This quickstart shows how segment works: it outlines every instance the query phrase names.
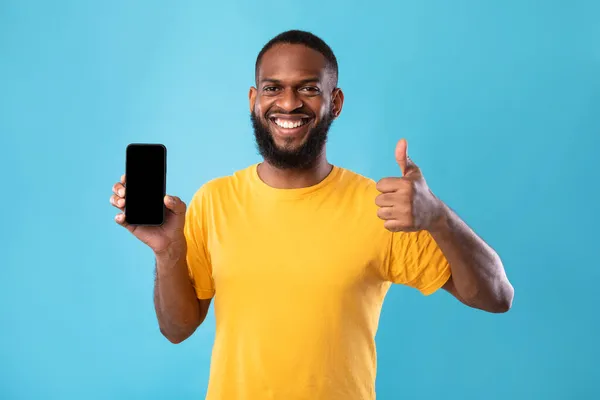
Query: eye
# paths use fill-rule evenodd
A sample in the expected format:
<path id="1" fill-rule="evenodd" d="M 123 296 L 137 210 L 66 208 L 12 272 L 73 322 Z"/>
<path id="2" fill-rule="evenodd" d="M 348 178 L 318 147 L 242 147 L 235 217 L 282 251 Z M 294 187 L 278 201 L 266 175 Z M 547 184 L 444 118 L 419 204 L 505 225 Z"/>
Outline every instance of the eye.
<path id="1" fill-rule="evenodd" d="M 311 94 L 318 94 L 320 91 L 318 87 L 312 86 L 306 86 L 301 89 L 301 91 L 307 92 Z"/>
<path id="2" fill-rule="evenodd" d="M 278 88 L 274 86 L 267 86 L 263 88 L 263 91 L 266 92 L 271 93 L 275 92 Z"/>

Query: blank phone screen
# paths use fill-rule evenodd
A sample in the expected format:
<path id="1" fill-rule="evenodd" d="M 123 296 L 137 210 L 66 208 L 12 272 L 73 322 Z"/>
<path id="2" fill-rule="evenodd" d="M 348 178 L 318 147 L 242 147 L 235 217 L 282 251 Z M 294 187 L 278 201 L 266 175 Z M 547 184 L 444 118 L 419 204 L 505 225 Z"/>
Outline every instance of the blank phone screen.
<path id="1" fill-rule="evenodd" d="M 166 187 L 166 148 L 159 144 L 132 144 L 127 147 L 126 156 L 126 170 L 125 217 L 127 223 L 135 225 L 159 225 L 163 223 L 165 209 L 164 204 L 164 199 Z"/>

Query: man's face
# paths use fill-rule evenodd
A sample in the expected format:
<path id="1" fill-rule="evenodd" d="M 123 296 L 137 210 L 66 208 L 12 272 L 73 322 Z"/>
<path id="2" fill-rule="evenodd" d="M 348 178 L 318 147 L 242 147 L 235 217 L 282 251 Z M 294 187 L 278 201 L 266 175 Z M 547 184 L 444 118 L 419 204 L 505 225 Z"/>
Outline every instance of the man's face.
<path id="1" fill-rule="evenodd" d="M 261 155 L 270 163 L 279 168 L 288 169 L 303 169 L 312 167 L 325 146 L 329 128 L 334 119 L 339 115 L 343 101 L 343 96 L 340 90 L 335 88 L 334 75 L 327 65 L 325 57 L 318 52 L 302 45 L 279 44 L 273 47 L 263 55 L 257 76 L 257 87 L 250 90 L 250 99 L 251 117 L 258 148 Z"/>

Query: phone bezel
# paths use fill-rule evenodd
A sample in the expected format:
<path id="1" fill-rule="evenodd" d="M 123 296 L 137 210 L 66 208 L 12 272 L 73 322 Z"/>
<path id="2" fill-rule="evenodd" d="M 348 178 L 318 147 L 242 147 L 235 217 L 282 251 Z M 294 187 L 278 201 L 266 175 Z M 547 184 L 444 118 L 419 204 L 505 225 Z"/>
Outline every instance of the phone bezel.
<path id="1" fill-rule="evenodd" d="M 126 147 L 125 168 L 125 174 L 127 179 L 128 166 L 129 162 L 129 151 L 131 147 L 158 147 L 162 148 L 164 156 L 163 158 L 164 162 L 163 170 L 164 172 L 163 186 L 162 191 L 163 195 L 163 199 L 166 195 L 167 164 L 167 149 L 164 144 L 156 143 L 131 143 Z M 135 226 L 161 226 L 165 223 L 166 215 L 166 207 L 163 201 L 162 214 L 162 218 L 160 222 L 155 224 L 141 223 L 133 223 L 128 221 L 127 214 L 127 188 L 125 194 L 125 206 L 124 208 L 125 222 L 130 225 Z M 127 182 L 125 182 L 125 189 L 127 185 Z"/>

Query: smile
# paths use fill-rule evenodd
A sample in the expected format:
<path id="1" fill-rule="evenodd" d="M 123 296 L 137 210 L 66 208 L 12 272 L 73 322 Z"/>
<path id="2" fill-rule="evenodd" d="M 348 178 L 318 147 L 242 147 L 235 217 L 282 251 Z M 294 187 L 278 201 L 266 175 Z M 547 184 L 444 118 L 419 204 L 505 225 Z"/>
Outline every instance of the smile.
<path id="1" fill-rule="evenodd" d="M 310 120 L 310 118 L 295 118 L 291 119 L 277 118 L 270 118 L 271 121 L 276 125 L 281 128 L 286 129 L 295 129 L 307 124 Z"/>

